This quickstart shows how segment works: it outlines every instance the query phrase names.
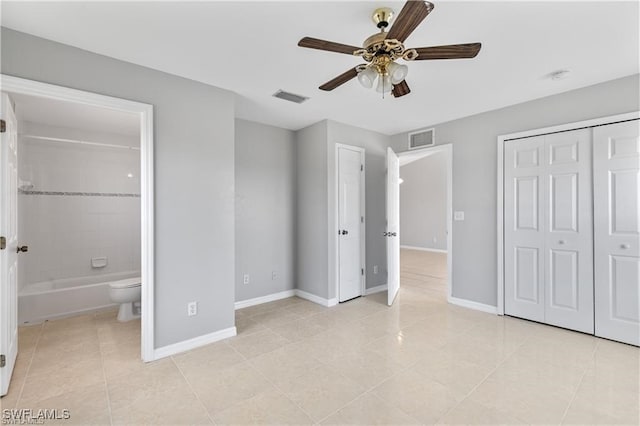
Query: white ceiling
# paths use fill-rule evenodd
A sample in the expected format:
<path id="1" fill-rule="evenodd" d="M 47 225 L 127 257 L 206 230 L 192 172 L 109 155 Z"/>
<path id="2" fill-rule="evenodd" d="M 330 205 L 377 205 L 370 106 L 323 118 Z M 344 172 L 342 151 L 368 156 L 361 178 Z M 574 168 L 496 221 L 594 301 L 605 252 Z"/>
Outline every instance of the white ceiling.
<path id="1" fill-rule="evenodd" d="M 135 114 L 115 110 L 85 105 L 77 103 L 17 94 L 10 94 L 15 104 L 16 115 L 18 120 L 59 127 L 63 127 L 105 133 L 131 136 L 140 134 L 140 118 Z"/>
<path id="2" fill-rule="evenodd" d="M 408 39 L 406 45 L 412 47 L 482 41 L 483 48 L 476 59 L 411 62 L 408 79 L 412 94 L 398 99 L 390 97 L 383 100 L 375 91 L 364 89 L 354 80 L 331 92 L 317 90 L 319 85 L 359 63 L 356 57 L 296 47 L 300 37 L 309 36 L 357 45 L 376 30 L 369 16 L 375 7 L 387 5 L 399 11 L 404 3 L 395 1 L 325 2 L 80 2 L 58 3 L 16 2 L 2 1 L 2 25 L 10 28 L 228 89 L 237 93 L 236 113 L 238 117 L 293 129 L 298 129 L 327 118 L 389 134 L 425 126 L 637 73 L 639 69 L 639 2 L 465 2 L 435 1 L 435 9 Z M 300 106 L 270 97 L 279 88 L 312 98 Z M 557 69 L 571 69 L 569 78 L 555 81 L 544 77 Z"/>

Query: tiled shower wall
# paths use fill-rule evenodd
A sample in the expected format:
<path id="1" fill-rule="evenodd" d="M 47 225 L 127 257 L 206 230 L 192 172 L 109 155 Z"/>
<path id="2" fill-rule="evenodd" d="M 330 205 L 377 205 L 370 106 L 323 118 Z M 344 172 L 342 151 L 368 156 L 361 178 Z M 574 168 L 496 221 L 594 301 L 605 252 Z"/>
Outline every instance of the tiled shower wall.
<path id="1" fill-rule="evenodd" d="M 19 286 L 51 280 L 84 277 L 118 272 L 139 271 L 140 264 L 140 150 L 100 147 L 42 140 L 21 136 L 19 140 L 19 179 L 33 183 L 33 188 L 22 191 L 19 196 L 19 228 L 20 244 L 29 246 L 29 252 L 20 255 Z M 139 138 L 135 136 L 114 135 L 21 122 L 19 134 L 75 139 L 120 145 L 139 146 Z M 107 267 L 93 268 L 90 261 L 94 257 L 107 257 Z"/>

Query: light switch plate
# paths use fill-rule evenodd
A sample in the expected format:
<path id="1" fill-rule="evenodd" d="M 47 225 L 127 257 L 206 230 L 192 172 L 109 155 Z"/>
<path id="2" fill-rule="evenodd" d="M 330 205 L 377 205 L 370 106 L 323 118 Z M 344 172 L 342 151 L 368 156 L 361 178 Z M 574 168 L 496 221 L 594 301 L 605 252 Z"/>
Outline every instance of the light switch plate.
<path id="1" fill-rule="evenodd" d="M 464 211 L 455 211 L 454 214 L 454 220 L 457 221 L 464 221 Z"/>

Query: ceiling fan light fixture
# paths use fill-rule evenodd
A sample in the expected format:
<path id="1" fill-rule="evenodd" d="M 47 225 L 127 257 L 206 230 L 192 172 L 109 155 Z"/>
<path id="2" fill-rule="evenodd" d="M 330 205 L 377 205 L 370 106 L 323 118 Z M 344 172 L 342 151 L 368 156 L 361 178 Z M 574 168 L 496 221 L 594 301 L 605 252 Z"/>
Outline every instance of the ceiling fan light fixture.
<path id="1" fill-rule="evenodd" d="M 476 58 L 482 46 L 480 42 L 413 48 L 406 48 L 404 42 L 432 11 L 435 6 L 427 0 L 407 0 L 395 19 L 394 11 L 388 8 L 379 8 L 375 10 L 372 17 L 374 22 L 380 31 L 368 37 L 360 47 L 309 37 L 302 37 L 297 46 L 349 55 L 361 58 L 365 63 L 351 68 L 329 81 L 319 86 L 320 90 L 331 91 L 357 77 L 362 87 L 369 88 L 375 86 L 375 90 L 383 95 L 391 92 L 396 99 L 412 92 L 406 80 L 409 68 L 405 65 L 396 64 L 396 60 L 414 61 Z M 392 18 L 395 22 L 390 26 Z"/>
<path id="2" fill-rule="evenodd" d="M 388 94 L 392 91 L 393 87 L 390 76 L 387 74 L 385 75 L 380 75 L 378 79 L 378 83 L 376 87 L 376 92 L 384 94 Z"/>
<path id="3" fill-rule="evenodd" d="M 391 62 L 387 65 L 387 69 L 391 79 L 391 84 L 398 84 L 403 81 L 407 77 L 408 73 L 408 67 L 402 64 L 398 64 L 395 62 Z"/>
<path id="4" fill-rule="evenodd" d="M 372 67 L 368 67 L 358 73 L 357 78 L 360 84 L 365 88 L 372 88 L 376 78 L 378 75 L 376 71 Z"/>

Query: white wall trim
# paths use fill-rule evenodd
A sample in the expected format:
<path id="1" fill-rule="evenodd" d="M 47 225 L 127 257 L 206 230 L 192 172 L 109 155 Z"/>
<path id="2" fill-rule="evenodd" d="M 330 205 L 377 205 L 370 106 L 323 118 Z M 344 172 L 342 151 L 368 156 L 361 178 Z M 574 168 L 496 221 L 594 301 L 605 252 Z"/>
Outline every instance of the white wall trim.
<path id="1" fill-rule="evenodd" d="M 309 301 L 319 304 L 323 306 L 330 307 L 334 306 L 338 304 L 338 298 L 326 299 L 307 292 L 297 289 L 295 291 L 296 296 Z"/>
<path id="2" fill-rule="evenodd" d="M 235 302 L 235 310 L 283 299 L 296 296 L 309 301 L 328 307 L 334 306 L 338 304 L 337 298 L 326 299 L 298 289 L 293 289 L 256 298 Z M 386 290 L 386 285 L 378 287 L 384 287 L 384 289 L 376 291 Z M 366 291 L 372 290 L 370 289 Z"/>
<path id="3" fill-rule="evenodd" d="M 632 112 L 559 125 L 503 135 L 499 135 L 497 139 L 497 303 L 496 310 L 499 315 L 504 315 L 504 144 L 506 141 L 541 135 L 611 124 L 618 122 L 640 119 L 640 111 Z"/>
<path id="4" fill-rule="evenodd" d="M 441 253 L 448 253 L 448 250 L 439 249 L 422 247 L 405 245 L 401 245 L 400 247 L 401 249 L 405 249 L 423 251 Z"/>
<path id="5" fill-rule="evenodd" d="M 453 297 L 453 258 L 454 254 L 453 237 L 453 207 L 452 203 L 453 197 L 453 143 L 448 143 L 418 150 L 423 153 L 425 157 L 437 152 L 443 152 L 446 154 L 447 198 L 446 204 L 447 212 L 447 219 L 446 221 L 447 231 L 447 297 L 450 301 Z M 399 157 L 406 156 L 415 156 L 418 151 L 404 151 L 398 154 Z"/>
<path id="6" fill-rule="evenodd" d="M 141 174 L 141 247 L 142 309 L 141 332 L 141 357 L 146 362 L 155 360 L 154 339 L 154 288 L 155 284 L 154 271 L 154 173 L 153 150 L 154 146 L 153 131 L 153 105 L 102 95 L 85 91 L 0 74 L 0 87 L 6 92 L 59 100 L 138 114 L 140 122 Z"/>
<path id="7" fill-rule="evenodd" d="M 483 304 L 478 302 L 472 301 L 466 299 L 462 299 L 454 297 L 449 297 L 448 299 L 449 303 L 463 307 L 480 311 L 493 314 L 497 314 L 497 308 L 494 306 Z"/>
<path id="8" fill-rule="evenodd" d="M 365 291 L 365 295 L 369 295 L 381 292 L 387 291 L 388 287 L 388 285 L 386 284 L 382 284 L 384 285 L 381 285 L 366 289 Z"/>
<path id="9" fill-rule="evenodd" d="M 296 291 L 293 289 L 258 297 L 235 302 L 235 310 L 270 302 L 287 298 L 292 297 L 296 295 Z"/>
<path id="10" fill-rule="evenodd" d="M 334 236 L 335 276 L 335 295 L 337 300 L 339 300 L 339 286 L 340 282 L 339 277 L 339 254 L 339 238 L 335 237 L 339 224 L 339 154 L 339 149 L 348 149 L 360 153 L 362 169 L 360 177 L 360 215 L 365 219 L 360 222 L 360 268 L 365 272 L 361 276 L 361 295 L 365 295 L 366 289 L 366 218 L 366 181 L 365 176 L 366 172 L 365 155 L 365 148 L 338 143 L 335 143 L 334 177 L 335 181 L 335 212 L 334 210 L 335 229 L 328 230 Z"/>
<path id="11" fill-rule="evenodd" d="M 237 335 L 236 327 L 234 326 L 211 333 L 166 346 L 155 349 L 154 358 L 156 360 L 184 352 L 206 345 Z"/>

